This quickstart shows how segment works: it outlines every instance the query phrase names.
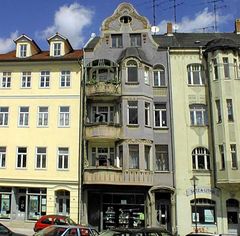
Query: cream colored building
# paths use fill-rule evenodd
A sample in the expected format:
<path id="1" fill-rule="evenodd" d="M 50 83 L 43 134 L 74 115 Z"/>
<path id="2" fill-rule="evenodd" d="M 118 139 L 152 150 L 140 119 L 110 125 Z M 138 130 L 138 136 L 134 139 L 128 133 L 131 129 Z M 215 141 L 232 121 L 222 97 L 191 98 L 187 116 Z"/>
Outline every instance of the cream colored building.
<path id="1" fill-rule="evenodd" d="M 79 173 L 81 146 L 81 64 L 82 50 L 74 50 L 67 39 L 57 33 L 48 39 L 50 51 L 42 51 L 34 41 L 26 35 L 22 35 L 15 40 L 16 50 L 0 56 L 0 219 L 5 219 L 21 221 L 38 219 L 41 215 L 50 214 L 59 214 L 70 215 L 73 220 L 79 221 L 79 211 L 80 177 Z"/>

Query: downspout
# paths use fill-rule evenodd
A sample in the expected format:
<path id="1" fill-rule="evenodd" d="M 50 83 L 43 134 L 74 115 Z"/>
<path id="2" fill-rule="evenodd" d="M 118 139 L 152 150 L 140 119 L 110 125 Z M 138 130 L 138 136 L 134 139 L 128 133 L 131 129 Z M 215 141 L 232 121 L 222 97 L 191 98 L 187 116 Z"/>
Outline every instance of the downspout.
<path id="1" fill-rule="evenodd" d="M 173 183 L 173 187 L 175 190 L 174 194 L 175 210 L 175 221 L 174 230 L 176 235 L 178 235 L 177 231 L 177 207 L 176 190 L 176 186 L 175 163 L 175 151 L 174 146 L 175 148 L 174 141 L 174 132 L 173 113 L 173 109 L 172 102 L 173 98 L 172 93 L 172 89 L 171 70 L 170 53 L 170 49 L 168 46 L 167 51 L 167 60 L 168 78 L 168 93 L 169 99 L 170 117 L 170 125 L 169 125 L 171 128 L 171 143 L 172 161 L 172 165 Z"/>

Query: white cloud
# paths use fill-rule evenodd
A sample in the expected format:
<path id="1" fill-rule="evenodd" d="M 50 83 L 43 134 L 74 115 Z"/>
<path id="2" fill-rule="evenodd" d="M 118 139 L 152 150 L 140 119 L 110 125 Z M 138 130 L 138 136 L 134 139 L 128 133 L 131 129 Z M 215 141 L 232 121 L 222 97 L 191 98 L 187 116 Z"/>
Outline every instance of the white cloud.
<path id="1" fill-rule="evenodd" d="M 70 5 L 69 6 L 65 5 L 59 8 L 59 10 L 55 13 L 53 26 L 52 25 L 48 27 L 44 30 L 40 32 L 37 32 L 37 37 L 43 38 L 45 39 L 53 35 L 57 32 L 58 32 L 65 37 L 69 39 L 70 42 L 73 47 L 80 47 L 82 44 L 84 40 L 83 31 L 84 28 L 92 23 L 93 13 L 94 15 L 93 11 L 77 3 L 74 3 Z"/>
<path id="2" fill-rule="evenodd" d="M 203 32 L 204 28 L 207 31 L 205 32 L 209 31 L 213 32 L 213 28 L 215 20 L 215 17 L 213 12 L 209 12 L 207 7 L 204 10 L 197 13 L 195 15 L 193 19 L 191 19 L 188 17 L 183 17 L 180 22 L 177 22 L 177 32 Z M 172 21 L 162 20 L 158 26 L 160 27 L 160 32 L 162 33 L 166 33 L 167 26 L 166 28 L 166 26 L 167 22 L 171 22 Z M 227 16 L 217 15 L 217 21 L 218 25 L 224 23 L 228 20 L 230 16 L 226 15 Z"/>
<path id="3" fill-rule="evenodd" d="M 13 33 L 12 32 L 9 38 L 0 38 L 0 53 L 6 53 L 14 49 L 15 47 L 14 41 L 12 40 L 15 40 L 18 36 L 18 31 L 17 31 Z"/>

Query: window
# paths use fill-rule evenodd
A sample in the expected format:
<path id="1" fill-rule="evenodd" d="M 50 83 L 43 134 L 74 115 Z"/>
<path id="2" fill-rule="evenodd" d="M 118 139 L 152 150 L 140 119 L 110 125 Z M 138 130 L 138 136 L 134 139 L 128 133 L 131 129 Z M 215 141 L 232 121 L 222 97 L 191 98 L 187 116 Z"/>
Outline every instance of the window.
<path id="1" fill-rule="evenodd" d="M 165 71 L 163 66 L 161 65 L 156 65 L 158 66 L 154 66 L 153 75 L 154 73 L 154 86 L 158 87 L 165 86 L 166 86 Z"/>
<path id="2" fill-rule="evenodd" d="M 70 71 L 61 71 L 61 75 L 60 79 L 61 77 L 60 86 L 63 87 L 70 87 L 71 78 L 70 77 Z"/>
<path id="3" fill-rule="evenodd" d="M 27 156 L 27 148 L 25 147 L 18 147 L 17 150 L 17 168 L 26 168 Z"/>
<path id="4" fill-rule="evenodd" d="M 48 71 L 43 71 L 41 72 L 40 81 L 40 87 L 42 88 L 46 88 L 50 86 L 50 72 Z"/>
<path id="5" fill-rule="evenodd" d="M 169 171 L 169 164 L 168 149 L 168 145 L 156 145 L 155 148 L 156 171 Z"/>
<path id="6" fill-rule="evenodd" d="M 230 79 L 229 63 L 229 62 L 227 57 L 223 57 L 223 62 L 224 72 L 224 76 L 226 79 Z"/>
<path id="7" fill-rule="evenodd" d="M 58 169 L 63 169 L 61 170 L 68 169 L 69 163 L 68 164 L 69 160 L 69 149 L 67 148 L 61 147 L 63 148 L 58 148 Z"/>
<path id="8" fill-rule="evenodd" d="M 0 126 L 7 126 L 8 124 L 8 115 L 9 117 L 8 111 L 9 113 L 9 108 L 7 107 L 0 107 Z"/>
<path id="9" fill-rule="evenodd" d="M 1 88 L 10 88 L 11 86 L 11 72 L 3 72 L 2 74 L 1 81 L 1 85 L 0 83 Z"/>
<path id="10" fill-rule="evenodd" d="M 188 76 L 188 84 L 191 85 L 203 85 L 205 84 L 204 67 L 200 64 L 192 64 L 187 66 Z"/>
<path id="11" fill-rule="evenodd" d="M 190 106 L 190 113 L 191 125 L 196 126 L 201 125 L 199 126 L 206 125 L 208 124 L 207 114 L 206 107 L 207 106 L 200 104 L 193 104 L 191 105 Z"/>
<path id="12" fill-rule="evenodd" d="M 141 34 L 130 34 L 130 45 L 133 47 L 141 47 Z"/>
<path id="13" fill-rule="evenodd" d="M 124 17 L 123 15 L 120 19 L 120 22 L 126 24 L 131 22 L 132 20 L 132 18 L 130 16 L 126 15 Z"/>
<path id="14" fill-rule="evenodd" d="M 215 224 L 216 220 L 215 211 L 215 201 L 209 199 L 199 198 L 200 199 L 196 199 L 196 213 L 195 210 L 195 201 L 193 200 L 191 200 L 192 216 L 192 223 L 196 222 L 195 221 L 195 214 L 197 214 L 197 216 L 196 218 L 198 223 L 203 224 Z"/>
<path id="15" fill-rule="evenodd" d="M 122 48 L 123 46 L 122 35 L 120 34 L 113 34 L 111 35 L 112 43 L 112 48 Z"/>
<path id="16" fill-rule="evenodd" d="M 239 206 L 239 201 L 236 199 L 228 199 L 226 202 L 227 214 L 228 224 L 234 224 L 238 225 L 239 221 L 238 219 L 239 217 L 238 218 Z"/>
<path id="17" fill-rule="evenodd" d="M 236 144 L 230 144 L 231 158 L 231 165 L 232 169 L 236 169 L 238 168 L 237 163 L 237 155 Z"/>
<path id="18" fill-rule="evenodd" d="M 0 147 L 0 168 L 5 168 L 6 166 L 6 147 Z"/>
<path id="19" fill-rule="evenodd" d="M 128 124 L 131 125 L 137 125 L 138 123 L 138 102 L 136 101 L 128 101 Z"/>
<path id="20" fill-rule="evenodd" d="M 167 113 L 166 104 L 154 104 L 154 127 L 157 128 L 162 128 L 167 127 Z"/>
<path id="21" fill-rule="evenodd" d="M 45 169 L 46 167 L 46 155 L 47 155 L 46 151 L 46 147 L 37 147 L 36 152 L 36 168 L 39 169 Z"/>
<path id="22" fill-rule="evenodd" d="M 39 107 L 38 110 L 38 126 L 47 126 L 48 124 L 48 107 Z"/>
<path id="23" fill-rule="evenodd" d="M 70 115 L 69 106 L 61 106 L 59 109 L 59 126 L 61 127 L 65 127 L 69 126 L 70 122 L 69 123 Z"/>
<path id="24" fill-rule="evenodd" d="M 129 168 L 132 169 L 139 169 L 139 145 L 131 144 L 129 146 Z"/>
<path id="25" fill-rule="evenodd" d="M 209 170 L 210 168 L 210 155 L 209 151 L 205 148 L 201 147 L 196 147 L 192 152 L 192 162 L 193 170 Z"/>
<path id="26" fill-rule="evenodd" d="M 212 60 L 213 69 L 214 73 L 214 80 L 218 80 L 219 76 L 218 75 L 218 70 L 217 59 L 216 58 Z"/>
<path id="27" fill-rule="evenodd" d="M 138 81 L 138 71 L 137 62 L 133 60 L 131 60 L 127 62 L 127 82 L 130 83 L 137 83 Z"/>
<path id="28" fill-rule="evenodd" d="M 237 79 L 239 78 L 239 69 L 237 59 L 234 59 L 234 66 L 233 64 L 234 68 L 234 78 Z"/>
<path id="29" fill-rule="evenodd" d="M 21 88 L 30 88 L 31 86 L 31 72 L 22 72 L 21 84 Z"/>
<path id="30" fill-rule="evenodd" d="M 217 115 L 217 122 L 219 123 L 223 122 L 222 121 L 221 111 L 220 100 L 216 100 L 215 103 L 216 103 Z"/>
<path id="31" fill-rule="evenodd" d="M 219 145 L 220 160 L 220 166 L 221 164 L 220 169 L 223 170 L 225 169 L 225 159 L 224 146 L 223 145 Z"/>
<path id="32" fill-rule="evenodd" d="M 150 126 L 150 103 L 146 102 L 145 103 L 145 124 L 146 126 Z"/>
<path id="33" fill-rule="evenodd" d="M 101 105 L 95 106 L 95 104 L 92 108 L 92 121 L 96 123 L 105 123 L 114 122 L 114 107 L 112 106 L 107 106 Z"/>
<path id="34" fill-rule="evenodd" d="M 19 121 L 18 125 L 23 127 L 27 127 L 29 124 L 29 107 L 20 107 L 19 110 Z"/>
<path id="35" fill-rule="evenodd" d="M 23 58 L 27 56 L 27 44 L 21 44 L 20 47 L 20 57 Z"/>
<path id="36" fill-rule="evenodd" d="M 144 69 L 144 80 L 145 84 L 149 85 L 150 83 L 150 78 L 149 80 L 150 74 L 149 69 L 150 68 L 146 67 Z"/>
<path id="37" fill-rule="evenodd" d="M 150 170 L 150 154 L 151 146 L 146 145 L 144 146 L 144 150 L 145 164 L 144 162 L 145 166 L 145 170 Z"/>
<path id="38" fill-rule="evenodd" d="M 93 147 L 92 150 L 92 157 L 93 165 L 96 161 L 96 166 L 113 166 L 114 164 L 115 152 L 114 148 L 110 147 Z"/>
<path id="39" fill-rule="evenodd" d="M 232 99 L 228 99 L 226 100 L 227 106 L 227 111 L 228 117 L 228 121 L 234 121 L 233 112 L 233 110 Z"/>
<path id="40" fill-rule="evenodd" d="M 60 56 L 61 54 L 61 43 L 55 43 L 53 44 L 54 50 L 54 51 L 53 55 L 56 56 Z"/>

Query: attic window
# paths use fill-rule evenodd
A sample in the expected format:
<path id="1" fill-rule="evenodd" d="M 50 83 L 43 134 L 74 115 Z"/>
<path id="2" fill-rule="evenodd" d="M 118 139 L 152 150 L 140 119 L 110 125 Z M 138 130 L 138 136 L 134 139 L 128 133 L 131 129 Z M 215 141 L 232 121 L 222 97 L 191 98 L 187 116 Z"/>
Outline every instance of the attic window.
<path id="1" fill-rule="evenodd" d="M 60 56 L 61 54 L 61 43 L 54 43 L 54 50 L 53 48 L 54 52 L 54 56 Z"/>
<path id="2" fill-rule="evenodd" d="M 126 24 L 126 23 L 130 23 L 132 20 L 132 18 L 131 17 L 126 15 L 127 16 L 123 16 L 120 18 L 120 22 Z"/>
<path id="3" fill-rule="evenodd" d="M 27 56 L 27 44 L 20 44 L 20 57 L 23 58 Z"/>

